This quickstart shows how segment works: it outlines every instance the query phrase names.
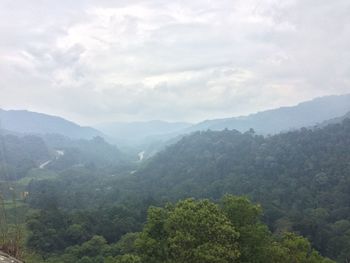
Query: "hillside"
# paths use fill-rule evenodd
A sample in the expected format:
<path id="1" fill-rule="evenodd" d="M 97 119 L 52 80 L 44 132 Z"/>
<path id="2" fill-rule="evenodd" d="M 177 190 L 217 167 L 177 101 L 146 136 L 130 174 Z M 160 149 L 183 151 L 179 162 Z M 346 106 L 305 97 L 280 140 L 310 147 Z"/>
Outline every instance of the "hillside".
<path id="1" fill-rule="evenodd" d="M 295 106 L 279 108 L 260 112 L 246 116 L 230 118 L 209 120 L 202 122 L 189 128 L 187 132 L 202 130 L 212 130 L 235 129 L 244 132 L 252 128 L 257 132 L 261 134 L 274 134 L 282 131 L 286 131 L 306 127 L 313 126 L 324 121 L 342 116 L 350 111 L 350 94 L 345 94 L 347 95 L 329 96 L 317 98 L 310 101 L 303 102 Z"/>
<path id="2" fill-rule="evenodd" d="M 287 229 L 296 231 L 309 238 L 320 252 L 340 262 L 350 256 L 348 249 L 350 242 L 350 206 L 346 200 L 350 200 L 350 120 L 346 119 L 340 124 L 336 124 L 314 130 L 304 129 L 277 135 L 265 138 L 249 132 L 243 134 L 237 131 L 217 131 L 197 132 L 184 138 L 157 155 L 152 159 L 135 175 L 140 189 L 157 199 L 174 200 L 191 196 L 199 198 L 208 198 L 218 199 L 223 195 L 227 193 L 250 196 L 254 200 L 261 203 L 265 209 L 264 219 L 276 233 Z"/>
<path id="3" fill-rule="evenodd" d="M 41 138 L 32 135 L 28 136 L 18 137 L 14 135 L 0 135 L 0 181 L 7 180 L 16 180 L 25 177 L 29 170 L 38 167 L 42 162 L 46 161 L 51 158 L 49 149 L 45 143 Z"/>
<path id="4" fill-rule="evenodd" d="M 70 121 L 64 119 L 60 117 L 39 113 L 22 110 L 4 110 L 0 109 L 0 114 L 1 128 L 7 130 L 14 132 L 28 134 L 60 134 L 68 137 L 77 139 L 80 138 L 88 139 L 92 138 L 96 136 L 100 136 L 103 134 L 95 129 L 88 127 L 83 127 Z"/>
<path id="5" fill-rule="evenodd" d="M 261 204 L 264 209 L 263 220 L 275 235 L 290 231 L 300 234 L 309 239 L 314 247 L 323 255 L 344 263 L 350 256 L 348 249 L 350 242 L 350 208 L 349 204 L 350 196 L 350 120 L 346 119 L 341 123 L 334 124 L 321 128 L 303 129 L 267 137 L 255 134 L 251 131 L 244 133 L 229 130 L 197 132 L 183 138 L 144 163 L 139 170 L 116 176 L 103 175 L 101 169 L 80 168 L 65 170 L 54 180 L 33 181 L 28 187 L 29 195 L 28 204 L 32 207 L 43 211 L 52 206 L 52 202 L 68 214 L 61 215 L 62 219 L 69 217 L 76 218 L 75 211 L 80 211 L 79 221 L 72 221 L 84 225 L 96 224 L 96 227 L 87 227 L 84 231 L 90 233 L 89 239 L 95 234 L 101 235 L 109 242 L 117 242 L 125 232 L 139 231 L 146 217 L 145 212 L 149 205 L 160 205 L 188 197 L 201 198 L 209 198 L 216 201 L 226 194 L 243 195 L 250 197 L 253 201 Z M 39 219 L 46 223 L 47 216 L 58 214 L 56 210 L 47 213 L 43 212 Z M 54 236 L 46 236 L 54 244 Z M 38 229 L 38 239 L 44 230 Z M 93 221 L 102 215 L 101 221 Z M 70 241 L 69 246 L 77 243 Z"/>
<path id="6" fill-rule="evenodd" d="M 44 142 L 51 148 L 63 152 L 64 154 L 47 165 L 47 169 L 60 170 L 65 170 L 73 167 L 80 166 L 84 167 L 87 166 L 91 169 L 101 169 L 107 167 L 114 167 L 126 164 L 129 162 L 128 158 L 114 145 L 112 145 L 107 142 L 101 137 L 95 137 L 89 140 L 82 139 L 76 140 L 59 135 L 51 134 L 43 136 Z"/>
<path id="7" fill-rule="evenodd" d="M 96 137 L 90 140 L 79 139 L 75 140 L 61 135 L 51 134 L 39 136 L 33 135 L 26 135 L 22 136 L 10 134 L 4 132 L 0 137 L 0 186 L 2 181 L 16 181 L 25 178 L 35 179 L 46 173 L 52 175 L 52 172 L 60 172 L 75 167 L 87 167 L 91 170 L 100 169 L 107 169 L 111 170 L 122 167 L 128 167 L 130 164 L 130 159 L 126 156 L 115 146 L 108 143 L 101 137 Z"/>
<path id="8" fill-rule="evenodd" d="M 344 115 L 339 117 L 328 120 L 327 120 L 323 122 L 316 126 L 320 127 L 324 127 L 330 124 L 333 124 L 340 123 L 346 119 L 349 118 L 350 120 L 350 112 L 349 112 Z"/>
<path id="9" fill-rule="evenodd" d="M 151 205 L 163 205 L 169 201 L 177 201 L 187 197 L 206 198 L 217 201 L 227 194 L 247 196 L 264 207 L 263 221 L 276 236 L 286 232 L 294 232 L 308 238 L 321 254 L 342 263 L 349 258 L 350 232 L 350 190 L 350 121 L 347 114 L 340 117 L 331 119 L 318 125 L 269 136 L 260 135 L 252 130 L 242 133 L 236 130 L 210 131 L 199 131 L 180 137 L 162 151 L 144 162 L 133 162 L 115 146 L 111 145 L 98 135 L 91 139 L 74 139 L 54 133 L 28 135 L 8 129 L 3 130 L 2 142 L 5 155 L 0 159 L 2 179 L 18 182 L 18 190 L 28 192 L 25 202 L 29 209 L 39 210 L 41 214 L 34 214 L 28 226 L 33 227 L 30 248 L 40 254 L 56 252 L 60 255 L 55 262 L 62 262 L 60 258 L 66 256 L 66 248 L 78 245 L 83 247 L 97 240 L 108 242 L 108 246 L 123 239 L 124 234 L 128 235 L 141 230 L 146 218 L 147 208 Z M 53 227 L 59 235 L 57 244 L 56 236 L 51 234 L 50 229 L 34 227 L 53 222 L 61 222 Z M 69 256 L 75 258 L 80 256 L 67 252 Z M 44 246 L 41 241 L 42 236 L 46 241 Z M 9 198 L 11 194 L 5 192 L 5 197 Z M 153 136 L 161 138 L 167 134 Z"/>

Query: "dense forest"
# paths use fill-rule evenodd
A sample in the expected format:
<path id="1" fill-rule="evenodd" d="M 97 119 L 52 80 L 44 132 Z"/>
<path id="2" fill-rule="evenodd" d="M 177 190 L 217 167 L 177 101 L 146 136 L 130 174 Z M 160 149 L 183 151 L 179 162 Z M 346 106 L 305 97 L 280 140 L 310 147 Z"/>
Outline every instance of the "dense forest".
<path id="1" fill-rule="evenodd" d="M 95 137 L 89 140 L 81 139 L 72 139 L 58 134 L 34 135 L 12 134 L 3 134 L 1 138 L 0 171 L 0 180 L 5 180 L 15 181 L 25 177 L 29 177 L 31 170 L 37 168 L 47 168 L 53 171 L 61 171 L 80 166 L 80 167 L 99 168 L 99 169 L 115 167 L 126 166 L 130 166 L 130 157 L 120 152 L 117 147 L 108 143 L 101 137 Z"/>
<path id="2" fill-rule="evenodd" d="M 0 181 L 5 180 L 17 180 L 26 176 L 29 170 L 36 167 L 41 163 L 49 159 L 50 157 L 49 149 L 45 143 L 41 138 L 34 136 L 28 136 L 20 137 L 10 134 L 5 135 L 0 135 L 1 150 L 0 159 Z"/>
<path id="3" fill-rule="evenodd" d="M 75 0 L 46 1 L 0 0 L 0 263 L 350 263 L 350 0 L 327 1 L 311 0 L 224 0 L 220 1 L 146 0 Z"/>
<path id="4" fill-rule="evenodd" d="M 350 120 L 346 119 L 340 124 L 330 125 L 324 128 L 304 129 L 268 137 L 256 135 L 252 130 L 243 134 L 236 131 L 227 130 L 220 132 L 198 132 L 186 137 L 154 158 L 142 169 L 137 174 L 137 180 L 142 189 L 146 189 L 157 198 L 174 200 L 190 196 L 199 198 L 208 197 L 216 200 L 226 193 L 250 196 L 253 200 L 262 204 L 265 209 L 264 220 L 274 232 L 293 230 L 309 238 L 315 247 L 325 255 L 343 262 L 350 257 L 349 251 L 350 243 L 350 209 L 349 205 L 350 195 Z"/>
<path id="5" fill-rule="evenodd" d="M 296 262 L 315 263 L 331 263 L 332 261 L 321 256 L 314 250 L 306 239 L 292 233 L 284 233 L 275 237 L 260 220 L 261 206 L 252 204 L 247 198 L 225 195 L 217 205 L 207 200 L 186 199 L 175 204 L 168 204 L 163 208 L 151 207 L 148 212 L 147 220 L 141 232 L 131 232 L 121 236 L 120 230 L 133 231 L 137 224 L 132 221 L 133 215 L 128 219 L 129 212 L 121 207 L 108 210 L 100 211 L 103 217 L 96 221 L 96 214 L 74 214 L 69 217 L 55 208 L 33 216 L 28 223 L 30 230 L 35 234 L 29 237 L 29 245 L 35 249 L 41 249 L 42 254 L 50 252 L 49 256 L 44 262 L 57 263 L 97 263 L 101 262 L 116 263 L 165 263 L 215 263 L 244 262 L 279 262 L 292 263 Z M 40 257 L 34 257 L 35 262 L 41 262 Z M 89 236 L 93 228 L 95 231 L 93 236 Z M 120 214 L 127 217 L 120 219 Z M 55 255 L 51 252 L 62 252 Z M 47 232 L 42 231 L 44 225 Z M 43 236 L 37 236 L 39 232 Z"/>
<path id="6" fill-rule="evenodd" d="M 176 262 L 168 248 L 176 238 L 160 227 L 173 227 L 167 217 L 176 207 L 201 205 L 217 207 L 209 201 L 184 200 L 174 205 L 169 204 L 190 197 L 200 199 L 207 198 L 218 205 L 224 211 L 221 200 L 224 195 L 247 196 L 255 203 L 261 204 L 262 214 L 259 207 L 259 225 L 265 229 L 264 237 L 284 251 L 285 242 L 297 249 L 302 247 L 306 250 L 300 254 L 311 256 L 307 238 L 319 253 L 338 262 L 346 262 L 350 257 L 349 251 L 350 243 L 350 120 L 346 119 L 342 122 L 320 128 L 304 129 L 266 137 L 255 134 L 253 130 L 243 133 L 232 130 L 197 132 L 183 138 L 145 162 L 134 172 L 135 166 L 126 167 L 121 166 L 110 169 L 95 169 L 89 163 L 55 171 L 56 177 L 29 181 L 26 188 L 29 193 L 25 200 L 26 204 L 32 212 L 27 216 L 28 237 L 27 244 L 30 251 L 35 252 L 32 256 L 36 261 L 45 259 L 49 262 L 89 262 Z M 254 260 L 245 256 L 238 238 L 237 251 L 232 248 L 232 256 L 237 258 L 238 262 L 268 262 L 262 257 Z M 140 241 L 140 237 L 147 238 L 147 231 L 156 232 L 160 235 L 170 234 L 161 240 Z M 243 214 L 238 213 L 236 219 L 230 221 L 234 229 L 240 233 L 236 220 L 245 220 Z M 301 260 L 286 259 L 277 262 L 323 262 L 312 258 Z M 147 259 L 148 250 L 160 251 L 159 258 Z M 92 246 L 101 248 L 89 254 L 78 252 Z M 143 241 L 160 247 L 145 248 L 138 247 Z M 270 248 L 265 247 L 261 253 L 271 254 Z M 196 259 L 184 262 L 202 262 Z M 54 168 L 47 167 L 45 171 L 49 172 Z M 223 259 L 216 262 L 232 262 Z M 147 213 L 148 207 L 165 207 L 161 208 L 151 208 Z M 198 252 L 187 252 L 192 256 Z M 157 219 L 155 213 L 162 218 Z"/>

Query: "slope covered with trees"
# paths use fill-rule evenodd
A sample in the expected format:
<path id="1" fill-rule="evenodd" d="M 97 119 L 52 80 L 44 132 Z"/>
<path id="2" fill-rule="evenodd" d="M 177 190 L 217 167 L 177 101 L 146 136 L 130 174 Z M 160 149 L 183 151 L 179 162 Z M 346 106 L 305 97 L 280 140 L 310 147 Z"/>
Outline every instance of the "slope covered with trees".
<path id="1" fill-rule="evenodd" d="M 118 172 L 113 177 L 99 169 L 91 171 L 90 167 L 69 169 L 61 172 L 55 180 L 32 181 L 28 189 L 30 194 L 27 200 L 32 207 L 45 211 L 54 203 L 58 209 L 66 211 L 69 224 L 76 224 L 74 212 L 79 211 L 81 218 L 93 213 L 102 215 L 106 212 L 105 208 L 116 205 L 127 206 L 130 210 L 144 211 L 140 213 L 119 212 L 114 216 L 105 219 L 104 224 L 113 230 L 113 222 L 121 222 L 126 218 L 136 226 L 132 231 L 139 230 L 145 219 L 145 211 L 149 205 L 163 205 L 168 201 L 176 201 L 187 197 L 219 199 L 225 194 L 246 195 L 256 202 L 260 203 L 264 209 L 263 221 L 275 235 L 289 231 L 300 234 L 310 240 L 313 246 L 323 255 L 334 259 L 338 262 L 346 262 L 350 257 L 348 248 L 350 244 L 350 144 L 350 120 L 346 119 L 341 123 L 333 124 L 323 128 L 305 129 L 267 137 L 257 135 L 251 130 L 245 133 L 226 130 L 218 132 L 213 131 L 197 132 L 182 139 L 142 165 L 136 173 Z M 111 239 L 98 230 L 94 231 L 88 228 L 82 233 L 90 233 L 79 242 L 86 242 L 95 235 L 101 235 L 110 244 L 118 241 L 119 234 Z M 64 241 L 67 234 L 57 229 Z M 121 226 L 115 223 L 116 229 Z M 83 222 L 83 226 L 90 225 Z"/>
<path id="2" fill-rule="evenodd" d="M 236 131 L 227 130 L 219 132 L 210 131 L 204 132 L 198 132 L 184 138 L 155 157 L 142 169 L 136 175 L 139 187 L 157 199 L 174 200 L 190 196 L 218 199 L 223 195 L 227 193 L 250 196 L 253 200 L 260 202 L 265 209 L 264 219 L 275 232 L 290 230 L 298 232 L 312 240 L 314 246 L 325 255 L 335 258 L 340 262 L 350 258 L 348 247 L 350 247 L 350 163 L 350 120 L 346 119 L 340 124 L 330 125 L 321 129 L 304 129 L 268 137 L 255 135 L 253 131 L 242 134 Z"/>
<path id="3" fill-rule="evenodd" d="M 13 135 L 0 135 L 0 181 L 10 180 L 11 181 L 19 179 L 25 176 L 30 169 L 37 167 L 40 163 L 49 159 L 50 155 L 48 147 L 42 139 L 36 136 L 28 136 L 20 137 Z"/>
<path id="4" fill-rule="evenodd" d="M 38 136 L 36 135 L 19 135 L 8 134 L 4 135 L 0 135 L 0 180 L 15 181 L 27 176 L 32 175 L 30 170 L 38 168 L 54 171 L 61 171 L 76 167 L 88 167 L 88 169 L 98 169 L 118 167 L 124 166 L 128 167 L 129 163 L 129 158 L 125 155 L 115 146 L 108 143 L 101 137 L 95 137 L 90 140 L 81 139 L 76 140 L 63 136 L 54 134 Z"/>
<path id="5" fill-rule="evenodd" d="M 181 233 L 182 229 L 172 232 L 171 224 L 182 227 L 181 222 L 176 221 L 175 211 L 182 211 L 178 217 L 198 223 L 199 218 L 192 219 L 189 211 L 204 206 L 220 218 L 228 217 L 220 200 L 224 194 L 245 195 L 263 206 L 262 221 L 268 226 L 263 233 L 270 247 L 262 250 L 272 256 L 271 247 L 278 243 L 278 253 L 285 253 L 283 242 L 292 246 L 295 242 L 308 251 L 301 255 L 312 255 L 310 245 L 305 239 L 282 233 L 290 232 L 299 234 L 309 239 L 313 247 L 323 255 L 340 262 L 349 261 L 350 231 L 350 120 L 346 119 L 342 122 L 320 128 L 306 129 L 265 137 L 255 134 L 253 130 L 243 133 L 228 130 L 197 132 L 187 136 L 146 162 L 135 173 L 133 165 L 126 168 L 120 165 L 114 166 L 114 159 L 95 165 L 85 162 L 81 166 L 53 163 L 46 168 L 57 175 L 49 179 L 33 179 L 25 189 L 30 193 L 24 200 L 35 212 L 26 220 L 29 230 L 28 248 L 53 262 L 116 262 L 146 262 L 152 254 L 157 255 L 156 261 L 162 262 L 162 255 L 168 257 L 170 262 L 175 262 L 170 251 L 178 246 L 183 250 L 192 246 L 172 243 L 185 237 L 177 237 L 176 233 Z M 119 152 L 99 138 L 91 141 L 71 141 L 58 137 L 43 139 L 50 148 L 73 146 L 94 159 L 94 154 L 107 161 L 108 155 Z M 218 245 L 225 247 L 217 256 L 224 262 L 230 257 L 242 260 L 236 262 L 250 262 L 244 253 L 256 254 L 260 251 L 250 252 L 238 240 L 243 231 L 237 222 L 250 222 L 240 213 L 241 219 L 229 219 L 237 234 L 237 250 L 224 240 Z M 218 202 L 218 206 L 206 201 L 184 201 L 174 206 L 166 206 L 167 201 L 175 202 L 188 197 L 205 198 Z M 198 256 L 197 261 L 210 256 L 198 250 L 187 252 Z M 162 209 L 151 209 L 146 221 L 146 210 L 151 205 L 166 207 Z M 191 237 L 195 247 L 205 245 Z M 94 246 L 101 247 L 93 252 L 83 252 Z M 289 262 L 323 262 L 304 260 Z M 162 250 L 161 254 L 147 252 Z M 67 162 L 74 157 L 67 154 Z M 187 255 L 184 251 L 183 260 L 187 260 Z M 143 234 L 131 234 L 141 230 Z M 161 234 L 153 236 L 159 230 Z M 154 224 L 159 224 L 153 229 Z"/>
<path id="6" fill-rule="evenodd" d="M 88 231 L 86 231 L 86 222 L 81 220 L 77 223 L 73 223 L 76 216 L 69 220 L 58 211 L 49 214 L 45 213 L 32 218 L 28 223 L 29 227 L 33 233 L 29 240 L 31 246 L 35 249 L 41 248 L 49 252 L 46 262 L 55 263 L 88 263 L 92 262 L 119 263 L 226 263 L 236 262 L 241 263 L 264 263 L 268 262 L 275 263 L 331 263 L 332 261 L 321 256 L 314 250 L 306 239 L 291 233 L 284 233 L 278 236 L 273 236 L 266 226 L 260 221 L 261 207 L 251 203 L 246 198 L 230 196 L 226 196 L 217 204 L 213 203 L 208 200 L 199 200 L 189 199 L 181 201 L 174 205 L 170 204 L 163 208 L 151 207 L 148 212 L 147 221 L 141 232 L 125 234 L 117 243 L 108 242 L 107 236 L 113 233 L 107 232 L 88 237 Z M 53 254 L 52 251 L 59 251 L 59 247 L 65 240 L 77 245 L 66 247 L 63 253 Z M 52 235 L 52 239 L 45 239 L 49 235 L 42 231 L 43 226 L 47 231 L 57 231 L 57 235 Z M 112 226 L 105 226 L 104 229 L 116 229 Z M 127 230 L 122 224 L 119 229 Z M 59 236 L 64 232 L 66 237 Z M 119 212 L 128 214 L 125 210 Z M 38 263 L 42 260 L 36 257 Z M 92 224 L 90 228 L 97 228 Z M 114 238 L 119 236 L 115 232 Z M 111 213 L 104 211 L 107 215 Z"/>
<path id="7" fill-rule="evenodd" d="M 98 136 L 88 140 L 84 139 L 75 140 L 61 135 L 52 134 L 43 136 L 44 140 L 49 147 L 60 151 L 63 153 L 60 157 L 52 161 L 47 167 L 48 169 L 59 170 L 65 170 L 75 166 L 89 167 L 91 169 L 100 169 L 114 166 L 114 167 L 123 165 L 128 162 L 128 157 L 119 150 L 117 146 L 108 143 L 103 138 Z"/>
<path id="8" fill-rule="evenodd" d="M 341 123 L 346 119 L 350 118 L 350 111 L 348 112 L 344 115 L 339 117 L 328 120 L 325 121 L 318 125 L 318 127 L 326 127 L 328 125 L 332 124 Z"/>

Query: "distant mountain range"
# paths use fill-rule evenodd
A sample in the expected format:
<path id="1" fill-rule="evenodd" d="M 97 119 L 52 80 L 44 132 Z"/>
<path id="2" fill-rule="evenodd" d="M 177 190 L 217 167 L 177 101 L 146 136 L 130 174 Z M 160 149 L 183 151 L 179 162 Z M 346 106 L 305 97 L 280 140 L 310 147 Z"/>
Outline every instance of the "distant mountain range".
<path id="1" fill-rule="evenodd" d="M 310 101 L 303 102 L 295 106 L 279 108 L 260 112 L 246 116 L 221 119 L 207 120 L 199 123 L 189 128 L 186 133 L 199 130 L 212 130 L 235 129 L 239 131 L 244 132 L 252 128 L 258 133 L 263 134 L 271 134 L 296 129 L 303 127 L 308 127 L 316 125 L 330 119 L 337 118 L 344 115 L 350 111 L 350 94 L 329 96 L 317 98 Z"/>
<path id="2" fill-rule="evenodd" d="M 95 129 L 88 127 L 83 127 L 77 124 L 67 120 L 60 117 L 39 113 L 22 110 L 6 110 L 0 109 L 0 128 L 6 130 L 11 131 L 16 133 L 33 134 L 59 134 L 75 139 L 90 139 L 96 136 L 102 136 L 101 132 Z"/>
<path id="3" fill-rule="evenodd" d="M 189 123 L 181 122 L 152 121 L 138 122 L 115 122 L 98 124 L 94 128 L 81 126 L 75 123 L 56 116 L 22 110 L 0 110 L 0 129 L 13 133 L 32 134 L 58 134 L 66 136 L 73 139 L 90 139 L 97 136 L 105 137 L 109 141 L 123 146 L 138 145 L 137 149 L 144 150 L 150 147 L 156 149 L 162 148 L 169 140 L 173 141 L 185 134 L 200 130 L 216 130 L 233 129 L 244 132 L 251 128 L 260 134 L 272 134 L 297 129 L 303 127 L 310 127 L 334 122 L 341 121 L 344 115 L 350 112 L 350 94 L 321 97 L 301 103 L 295 106 L 279 108 L 260 112 L 246 116 L 208 120 L 193 125 Z"/>

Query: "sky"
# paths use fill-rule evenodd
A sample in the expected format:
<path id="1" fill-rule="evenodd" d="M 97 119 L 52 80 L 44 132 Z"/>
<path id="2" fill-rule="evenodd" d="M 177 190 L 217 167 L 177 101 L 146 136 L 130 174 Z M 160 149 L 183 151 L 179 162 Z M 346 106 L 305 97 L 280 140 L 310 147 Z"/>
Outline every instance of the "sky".
<path id="1" fill-rule="evenodd" d="M 0 0 L 0 107 L 7 109 L 26 109 L 61 116 L 82 124 L 93 124 L 108 121 L 162 120 L 196 122 L 207 119 L 237 116 L 282 106 L 291 105 L 320 96 L 350 93 L 350 0 L 193 0 L 189 1 L 177 0 L 73 0 Z"/>

